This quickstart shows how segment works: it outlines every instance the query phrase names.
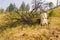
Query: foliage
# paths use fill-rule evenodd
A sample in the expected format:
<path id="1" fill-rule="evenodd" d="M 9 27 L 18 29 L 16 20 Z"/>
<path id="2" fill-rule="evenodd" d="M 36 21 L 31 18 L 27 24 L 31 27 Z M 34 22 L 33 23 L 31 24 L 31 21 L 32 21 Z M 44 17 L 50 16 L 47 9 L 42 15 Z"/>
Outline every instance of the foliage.
<path id="1" fill-rule="evenodd" d="M 25 9 L 27 10 L 25 11 L 29 11 L 30 7 L 29 4 L 27 4 Z"/>
<path id="2" fill-rule="evenodd" d="M 3 13 L 4 11 L 4 9 L 0 9 L 0 13 Z"/>
<path id="3" fill-rule="evenodd" d="M 49 17 L 56 16 L 55 12 L 52 10 L 51 10 L 49 14 Z"/>
<path id="4" fill-rule="evenodd" d="M 22 11 L 29 11 L 30 7 L 28 3 L 27 6 L 24 1 L 23 1 L 21 5 L 19 10 Z"/>
<path id="5" fill-rule="evenodd" d="M 7 7 L 6 11 L 10 12 L 15 10 L 16 7 L 14 3 L 13 5 L 12 3 Z"/>
<path id="6" fill-rule="evenodd" d="M 22 2 L 21 7 L 20 5 L 20 9 L 21 11 L 25 11 L 25 2 Z"/>
<path id="7" fill-rule="evenodd" d="M 21 17 L 17 14 L 19 13 L 14 12 L 10 12 L 10 17 L 15 18 L 19 18 Z"/>
<path id="8" fill-rule="evenodd" d="M 54 5 L 51 1 L 49 4 L 50 9 L 53 8 L 53 4 Z"/>

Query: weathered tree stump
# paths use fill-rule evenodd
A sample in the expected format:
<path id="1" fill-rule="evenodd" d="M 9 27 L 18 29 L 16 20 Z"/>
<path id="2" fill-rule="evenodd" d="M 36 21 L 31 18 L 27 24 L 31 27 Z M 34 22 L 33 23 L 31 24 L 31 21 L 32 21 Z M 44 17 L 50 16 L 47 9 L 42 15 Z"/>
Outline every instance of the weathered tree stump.
<path id="1" fill-rule="evenodd" d="M 47 13 L 43 12 L 42 14 L 41 12 L 41 25 L 43 25 L 47 24 L 48 25 Z"/>

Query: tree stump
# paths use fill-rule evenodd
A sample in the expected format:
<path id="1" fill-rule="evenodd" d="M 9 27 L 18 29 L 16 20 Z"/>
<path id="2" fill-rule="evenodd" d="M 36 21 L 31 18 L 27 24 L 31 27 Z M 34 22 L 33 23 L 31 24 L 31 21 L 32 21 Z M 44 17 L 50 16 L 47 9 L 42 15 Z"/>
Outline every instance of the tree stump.
<path id="1" fill-rule="evenodd" d="M 41 25 L 43 25 L 47 24 L 48 25 L 47 13 L 43 12 L 42 14 L 41 12 Z"/>

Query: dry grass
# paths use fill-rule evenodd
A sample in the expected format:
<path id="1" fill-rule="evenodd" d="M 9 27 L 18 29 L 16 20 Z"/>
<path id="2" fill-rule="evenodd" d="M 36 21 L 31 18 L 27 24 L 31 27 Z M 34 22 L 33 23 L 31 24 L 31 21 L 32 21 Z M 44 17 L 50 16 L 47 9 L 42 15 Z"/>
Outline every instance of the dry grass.
<path id="1" fill-rule="evenodd" d="M 32 26 L 34 25 L 31 26 L 27 25 L 22 25 L 14 28 L 9 29 L 9 28 L 3 31 L 1 35 L 0 33 L 0 40 L 59 40 L 60 38 L 60 31 L 58 25 L 55 29 L 55 25 L 53 28 L 53 26 L 47 27 L 49 26 L 42 26 L 42 27 L 39 25 Z M 23 28 L 22 29 L 22 27 L 23 27 Z"/>
<path id="2" fill-rule="evenodd" d="M 50 26 L 46 26 L 34 25 L 31 26 L 27 25 L 21 25 L 14 28 L 8 28 L 1 33 L 0 34 L 0 40 L 60 40 L 60 18 L 56 17 L 52 18 L 51 17 L 51 21 L 50 24 L 51 22 Z M 55 20 L 56 19 L 58 20 Z M 57 24 L 58 24 L 58 25 L 57 26 Z"/>

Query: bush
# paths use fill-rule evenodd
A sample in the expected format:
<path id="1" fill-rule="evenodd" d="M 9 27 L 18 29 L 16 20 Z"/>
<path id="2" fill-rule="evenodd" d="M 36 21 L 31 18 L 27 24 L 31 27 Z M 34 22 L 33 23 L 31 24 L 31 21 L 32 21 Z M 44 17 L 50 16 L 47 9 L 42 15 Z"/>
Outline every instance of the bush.
<path id="1" fill-rule="evenodd" d="M 49 14 L 49 17 L 53 17 L 57 15 L 56 14 L 52 9 Z"/>
<path id="2" fill-rule="evenodd" d="M 11 12 L 10 15 L 10 17 L 16 18 L 20 18 L 20 16 L 15 12 Z"/>

